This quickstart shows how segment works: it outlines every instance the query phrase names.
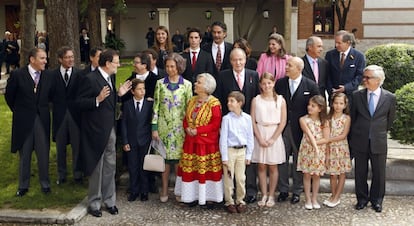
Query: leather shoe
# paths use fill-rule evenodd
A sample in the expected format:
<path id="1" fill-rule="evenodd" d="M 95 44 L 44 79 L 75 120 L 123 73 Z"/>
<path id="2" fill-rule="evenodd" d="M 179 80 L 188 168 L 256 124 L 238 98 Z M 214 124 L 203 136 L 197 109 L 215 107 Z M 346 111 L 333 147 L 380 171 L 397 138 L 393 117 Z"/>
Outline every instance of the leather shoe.
<path id="1" fill-rule="evenodd" d="M 141 193 L 140 200 L 143 201 L 148 201 L 148 193 Z"/>
<path id="2" fill-rule="evenodd" d="M 136 200 L 138 196 L 138 194 L 136 193 L 130 193 L 128 197 L 128 201 L 131 202 Z"/>
<path id="3" fill-rule="evenodd" d="M 291 204 L 295 204 L 299 202 L 300 200 L 300 196 L 296 194 L 293 194 L 291 200 Z"/>
<path id="4" fill-rule="evenodd" d="M 88 213 L 95 217 L 101 217 L 102 216 L 102 212 L 99 210 L 94 210 L 90 209 L 89 208 Z"/>
<path id="5" fill-rule="evenodd" d="M 117 215 L 119 212 L 117 207 L 115 206 L 111 206 L 113 207 L 107 207 L 107 211 L 112 215 Z"/>
<path id="6" fill-rule="evenodd" d="M 251 196 L 247 196 L 245 200 L 247 203 L 253 203 L 257 201 L 255 200 L 257 200 L 255 195 Z"/>
<path id="7" fill-rule="evenodd" d="M 46 195 L 51 193 L 51 191 L 50 187 L 46 187 L 41 189 L 44 194 L 46 194 Z"/>
<path id="8" fill-rule="evenodd" d="M 373 204 L 372 207 L 375 211 L 376 212 L 382 212 L 382 205 L 378 203 L 377 204 Z"/>
<path id="9" fill-rule="evenodd" d="M 356 206 L 355 204 L 355 209 L 357 210 L 361 210 L 365 208 L 367 205 L 367 203 L 357 202 Z"/>
<path id="10" fill-rule="evenodd" d="M 282 202 L 286 201 L 289 195 L 287 192 L 280 192 L 280 193 L 277 199 L 278 202 Z"/>
<path id="11" fill-rule="evenodd" d="M 247 210 L 247 206 L 244 204 L 238 204 L 236 207 L 238 213 L 243 213 Z"/>
<path id="12" fill-rule="evenodd" d="M 28 191 L 28 189 L 18 189 L 16 193 L 17 198 L 18 197 L 21 197 L 25 195 Z"/>
<path id="13" fill-rule="evenodd" d="M 228 205 L 227 207 L 226 205 L 226 210 L 230 213 L 237 213 L 237 209 L 235 205 Z"/>

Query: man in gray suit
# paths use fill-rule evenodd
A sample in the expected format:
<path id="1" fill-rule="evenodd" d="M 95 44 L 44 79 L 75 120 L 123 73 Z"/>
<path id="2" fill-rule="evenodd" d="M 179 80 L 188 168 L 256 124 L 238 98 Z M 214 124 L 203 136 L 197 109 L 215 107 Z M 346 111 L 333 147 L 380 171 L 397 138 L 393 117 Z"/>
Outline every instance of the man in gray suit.
<path id="1" fill-rule="evenodd" d="M 381 87 L 385 78 L 384 72 L 382 68 L 376 65 L 370 65 L 365 68 L 363 74 L 363 82 L 365 89 L 360 90 L 353 92 L 353 98 L 354 102 L 351 106 L 351 120 L 352 118 L 350 145 L 352 154 L 355 158 L 355 188 L 357 199 L 357 203 L 354 208 L 358 210 L 365 208 L 369 200 L 373 209 L 377 212 L 382 212 L 382 203 L 385 192 L 385 172 L 387 153 L 387 132 L 391 127 L 395 118 L 396 104 L 396 100 L 395 95 L 386 90 Z M 368 161 L 370 161 L 372 176 L 370 191 L 368 191 L 367 177 L 368 171 Z"/>

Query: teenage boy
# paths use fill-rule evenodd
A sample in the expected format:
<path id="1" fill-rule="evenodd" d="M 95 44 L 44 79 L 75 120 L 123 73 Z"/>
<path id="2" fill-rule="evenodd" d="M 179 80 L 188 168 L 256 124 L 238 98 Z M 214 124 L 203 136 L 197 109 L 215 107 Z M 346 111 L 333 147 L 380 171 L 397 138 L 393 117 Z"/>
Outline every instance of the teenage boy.
<path id="1" fill-rule="evenodd" d="M 245 195 L 246 194 L 245 183 L 246 178 L 245 171 L 246 165 L 250 164 L 254 144 L 254 140 L 252 122 L 250 115 L 242 111 L 242 106 L 244 105 L 245 99 L 244 95 L 238 91 L 234 91 L 229 94 L 227 105 L 230 112 L 224 116 L 222 120 L 220 135 L 220 150 L 222 158 L 224 177 L 224 185 L 225 205 L 228 212 L 233 213 L 241 213 L 246 211 L 247 207 L 244 201 Z M 236 188 L 236 201 L 233 200 L 233 180 L 235 176 Z"/>

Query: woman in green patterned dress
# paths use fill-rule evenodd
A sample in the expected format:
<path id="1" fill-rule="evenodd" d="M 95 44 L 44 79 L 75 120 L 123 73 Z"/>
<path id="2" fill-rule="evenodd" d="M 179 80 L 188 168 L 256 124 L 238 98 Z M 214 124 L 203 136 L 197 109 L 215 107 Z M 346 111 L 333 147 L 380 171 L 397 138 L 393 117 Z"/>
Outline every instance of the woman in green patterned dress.
<path id="1" fill-rule="evenodd" d="M 186 64 L 185 59 L 175 52 L 168 55 L 165 61 L 165 68 L 168 76 L 157 81 L 155 89 L 154 98 L 152 128 L 152 133 L 153 139 L 161 139 L 166 148 L 166 166 L 165 170 L 162 174 L 162 190 L 160 196 L 161 202 L 168 202 L 168 181 L 171 165 L 175 166 L 175 172 L 177 172 L 178 163 L 183 151 L 183 147 L 185 132 L 183 126 L 183 121 L 188 101 L 192 98 L 192 85 L 189 81 L 184 79 L 181 75 L 185 70 Z"/>

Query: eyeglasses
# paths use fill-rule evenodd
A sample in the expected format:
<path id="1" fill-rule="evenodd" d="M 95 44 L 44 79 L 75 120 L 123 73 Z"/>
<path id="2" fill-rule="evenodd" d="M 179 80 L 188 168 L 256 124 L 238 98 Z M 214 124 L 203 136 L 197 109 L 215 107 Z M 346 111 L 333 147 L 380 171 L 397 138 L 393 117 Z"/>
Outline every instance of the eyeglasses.
<path id="1" fill-rule="evenodd" d="M 371 76 L 363 76 L 362 78 L 367 80 L 371 79 L 375 79 L 375 77 Z"/>
<path id="2" fill-rule="evenodd" d="M 72 55 L 68 56 L 65 56 L 62 58 L 67 59 L 74 59 L 74 56 Z"/>
<path id="3" fill-rule="evenodd" d="M 120 64 L 119 60 L 118 62 L 110 62 L 116 65 L 120 65 Z"/>
<path id="4" fill-rule="evenodd" d="M 133 64 L 143 64 L 141 62 L 133 61 Z"/>

